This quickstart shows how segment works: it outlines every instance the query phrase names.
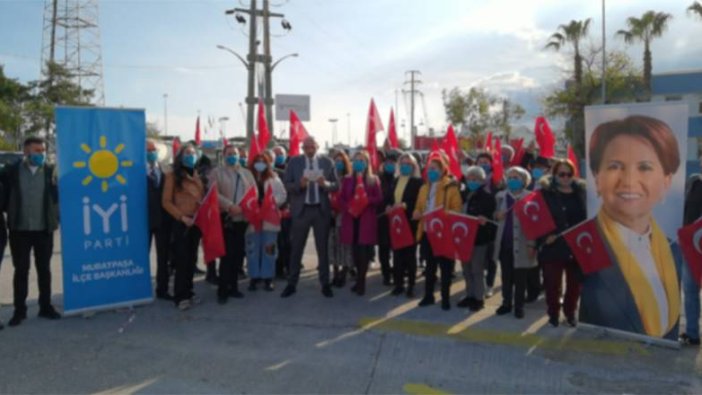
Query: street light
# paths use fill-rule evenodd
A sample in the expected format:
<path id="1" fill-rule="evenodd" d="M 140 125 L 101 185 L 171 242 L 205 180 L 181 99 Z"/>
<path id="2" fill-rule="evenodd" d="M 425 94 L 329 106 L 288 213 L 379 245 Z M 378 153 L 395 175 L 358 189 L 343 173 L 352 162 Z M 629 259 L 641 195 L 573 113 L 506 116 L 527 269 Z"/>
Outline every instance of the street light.
<path id="1" fill-rule="evenodd" d="M 297 57 L 300 55 L 297 53 L 291 53 L 280 58 L 273 63 L 271 67 L 271 71 L 275 69 L 276 65 L 278 64 L 285 59 L 292 57 Z"/>
<path id="2" fill-rule="evenodd" d="M 249 63 L 240 55 L 233 50 L 225 46 L 221 45 L 217 45 L 216 47 L 221 50 L 227 51 L 235 56 L 242 62 L 244 66 L 248 69 L 249 65 Z"/>
<path id="3" fill-rule="evenodd" d="M 252 55 L 248 62 L 240 55 L 230 48 L 222 45 L 216 45 L 217 48 L 228 52 L 238 58 L 246 68 L 248 76 L 246 101 L 247 105 L 246 130 L 246 136 L 249 140 L 253 137 L 254 127 L 254 106 L 257 101 L 256 97 L 254 95 L 254 84 L 255 80 L 254 71 L 254 64 L 255 60 Z M 255 34 L 255 30 L 253 30 L 251 34 Z M 256 25 L 251 22 L 252 27 Z M 255 52 L 252 48 L 251 53 Z"/>

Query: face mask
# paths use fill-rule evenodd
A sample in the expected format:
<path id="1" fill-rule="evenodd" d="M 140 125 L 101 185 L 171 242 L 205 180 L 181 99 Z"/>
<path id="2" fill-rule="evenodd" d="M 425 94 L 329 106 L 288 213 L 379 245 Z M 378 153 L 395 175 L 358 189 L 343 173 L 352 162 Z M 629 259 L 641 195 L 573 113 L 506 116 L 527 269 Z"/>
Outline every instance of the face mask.
<path id="1" fill-rule="evenodd" d="M 483 164 L 479 166 L 486 172 L 484 173 L 490 173 L 492 170 L 492 166 L 488 164 Z"/>
<path id="2" fill-rule="evenodd" d="M 524 185 L 524 182 L 520 179 L 508 179 L 507 182 L 507 186 L 510 191 L 514 192 L 518 191 L 522 189 Z"/>
<path id="3" fill-rule="evenodd" d="M 39 167 L 43 165 L 45 161 L 45 154 L 41 153 L 33 153 L 29 155 L 30 162 L 34 165 Z"/>
<path id="4" fill-rule="evenodd" d="M 400 165 L 400 171 L 401 175 L 405 176 L 409 176 L 412 174 L 413 170 L 413 166 L 405 163 Z"/>
<path id="5" fill-rule="evenodd" d="M 239 163 L 239 157 L 236 155 L 230 155 L 226 156 L 226 163 L 230 166 L 234 166 Z"/>
<path id="6" fill-rule="evenodd" d="M 533 168 L 531 174 L 532 172 L 532 177 L 537 180 L 541 178 L 544 174 L 544 170 L 541 168 Z"/>
<path id="7" fill-rule="evenodd" d="M 267 164 L 263 162 L 256 162 L 254 165 L 254 169 L 258 172 L 260 173 L 266 170 L 267 168 Z"/>
<path id="8" fill-rule="evenodd" d="M 354 160 L 353 163 L 353 170 L 356 172 L 361 172 L 365 171 L 366 167 L 366 163 L 364 161 L 360 160 Z"/>
<path id="9" fill-rule="evenodd" d="M 285 164 L 286 156 L 281 155 L 277 155 L 275 159 L 275 165 L 277 166 L 281 166 Z"/>
<path id="10" fill-rule="evenodd" d="M 432 183 L 433 183 L 439 180 L 441 174 L 440 174 L 439 170 L 435 169 L 429 169 L 427 172 L 427 176 L 429 181 Z"/>
<path id="11" fill-rule="evenodd" d="M 146 157 L 148 162 L 150 163 L 154 163 L 157 161 L 158 157 L 158 152 L 156 151 L 147 151 L 147 153 Z"/>
<path id="12" fill-rule="evenodd" d="M 188 154 L 190 155 L 184 155 L 182 158 L 182 164 L 186 167 L 192 170 L 195 166 L 196 160 L 196 155 L 192 154 Z"/>
<path id="13" fill-rule="evenodd" d="M 247 158 L 245 157 L 240 157 L 239 162 L 240 165 L 242 166 L 246 166 L 247 162 Z"/>
<path id="14" fill-rule="evenodd" d="M 345 163 L 342 161 L 337 161 L 336 160 L 335 165 L 337 172 L 341 173 L 345 172 L 346 168 Z"/>
<path id="15" fill-rule="evenodd" d="M 389 174 L 391 174 L 395 173 L 395 164 L 393 163 L 385 163 L 384 168 L 385 172 Z"/>
<path id="16" fill-rule="evenodd" d="M 477 181 L 467 181 L 467 186 L 469 190 L 469 191 L 474 192 L 478 190 L 482 185 L 482 183 Z"/>

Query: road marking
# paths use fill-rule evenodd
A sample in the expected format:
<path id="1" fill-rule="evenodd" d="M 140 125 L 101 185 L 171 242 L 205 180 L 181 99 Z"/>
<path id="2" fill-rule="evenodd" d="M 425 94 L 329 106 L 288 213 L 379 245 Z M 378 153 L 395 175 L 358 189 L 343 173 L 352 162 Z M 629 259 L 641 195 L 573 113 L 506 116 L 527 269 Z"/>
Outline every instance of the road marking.
<path id="1" fill-rule="evenodd" d="M 409 395 L 450 395 L 451 393 L 434 388 L 431 387 L 424 384 L 407 383 L 403 387 L 403 391 Z"/>
<path id="2" fill-rule="evenodd" d="M 543 336 L 531 333 L 521 333 L 489 329 L 467 328 L 455 332 L 454 325 L 439 324 L 421 321 L 368 317 L 364 317 L 358 322 L 362 330 L 372 330 L 388 332 L 395 332 L 420 336 L 443 338 L 462 341 L 522 347 L 532 352 L 536 349 L 563 350 L 612 355 L 626 355 L 632 352 L 642 355 L 650 355 L 649 351 L 641 344 L 629 342 L 592 339 L 574 339 L 572 333 L 566 332 L 560 338 Z"/>

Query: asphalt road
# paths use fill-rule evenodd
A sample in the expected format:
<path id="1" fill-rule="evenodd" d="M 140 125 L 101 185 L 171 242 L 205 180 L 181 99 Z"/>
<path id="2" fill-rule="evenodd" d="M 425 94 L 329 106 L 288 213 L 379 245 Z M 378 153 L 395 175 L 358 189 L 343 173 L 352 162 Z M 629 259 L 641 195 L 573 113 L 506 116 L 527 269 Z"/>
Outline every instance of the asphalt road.
<path id="1" fill-rule="evenodd" d="M 417 308 L 418 299 L 390 296 L 388 287 L 382 287 L 377 270 L 371 271 L 366 297 L 354 296 L 347 288 L 336 290 L 333 300 L 321 297 L 315 270 L 316 260 L 311 242 L 304 259 L 306 268 L 297 294 L 288 300 L 278 297 L 285 283 L 278 282 L 276 292 L 246 292 L 246 298 L 218 306 L 214 287 L 197 278 L 196 291 L 203 299 L 203 303 L 186 312 L 179 312 L 171 303 L 159 301 L 138 308 L 98 313 L 90 318 L 74 317 L 52 322 L 36 318 L 36 285 L 32 279 L 29 318 L 21 326 L 0 331 L 0 393 L 154 393 L 158 394 L 223 393 L 601 393 L 702 393 L 700 349 L 673 350 L 642 344 L 587 330 L 547 326 L 543 299 L 527 306 L 525 320 L 493 315 L 501 299 L 499 294 L 488 300 L 488 307 L 475 315 L 455 307 L 446 313 L 437 306 Z M 11 315 L 11 261 L 6 255 L 0 270 L 0 319 L 7 323 Z M 60 257 L 58 250 L 53 261 L 55 304 L 61 308 Z M 454 305 L 462 296 L 463 282 L 456 280 L 452 289 Z"/>

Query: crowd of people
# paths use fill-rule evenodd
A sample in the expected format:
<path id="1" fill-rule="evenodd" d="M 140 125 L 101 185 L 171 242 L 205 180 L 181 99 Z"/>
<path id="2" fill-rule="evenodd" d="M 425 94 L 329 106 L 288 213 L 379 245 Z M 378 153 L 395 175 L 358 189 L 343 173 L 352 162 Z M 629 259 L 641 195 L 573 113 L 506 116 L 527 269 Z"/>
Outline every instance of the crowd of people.
<path id="1" fill-rule="evenodd" d="M 331 150 L 327 155 L 320 154 L 318 144 L 312 136 L 302 142 L 302 154 L 289 158 L 281 145 L 248 159 L 244 148 L 228 145 L 222 151 L 222 164 L 214 165 L 192 142 L 182 145 L 170 166 L 161 165 L 155 141 L 147 141 L 147 173 L 150 243 L 155 242 L 157 264 L 155 294 L 158 299 L 173 301 L 179 310 L 188 310 L 201 301 L 192 288 L 201 234 L 193 219 L 210 186 L 216 185 L 221 214 L 226 253 L 218 262 L 207 262 L 207 280 L 217 284 L 217 302 L 225 305 L 230 298 L 244 298 L 238 282 L 248 276 L 248 291 L 274 291 L 274 278 L 288 280 L 280 296 L 288 299 L 296 293 L 303 264 L 302 260 L 310 229 L 314 234 L 318 276 L 322 295 L 328 298 L 352 280 L 351 291 L 362 297 L 367 289 L 366 279 L 371 262 L 378 260 L 383 286 L 390 287 L 391 295 L 413 298 L 419 270 L 426 280 L 418 307 L 435 305 L 435 287 L 438 279 L 441 310 L 451 310 L 450 285 L 460 269 L 465 283 L 465 295 L 454 305 L 475 312 L 485 308 L 485 300 L 493 295 L 499 267 L 502 301 L 495 314 L 525 318 L 525 306 L 545 294 L 548 321 L 554 328 L 564 323 L 575 327 L 583 273 L 560 233 L 587 219 L 585 182 L 577 177 L 575 164 L 565 159 L 540 157 L 531 146 L 518 164 L 514 162 L 514 150 L 506 144 L 501 153 L 504 178 L 496 180 L 493 176 L 494 154 L 477 151 L 473 157 L 460 151 L 461 177 L 451 173 L 447 156 L 439 151 L 426 156 L 394 149 L 379 152 L 379 162 L 375 167 L 368 151 Z M 51 304 L 50 261 L 54 231 L 58 226 L 56 203 L 58 198 L 52 165 L 45 163 L 45 142 L 38 138 L 28 138 L 24 145 L 25 159 L 2 170 L 2 208 L 7 214 L 7 222 L 0 225 L 0 246 L 4 250 L 8 230 L 14 268 L 14 313 L 8 325 L 17 327 L 25 318 L 30 250 L 34 250 L 39 286 L 39 316 L 50 319 L 61 318 Z M 429 241 L 425 214 L 437 209 L 478 217 L 480 226 L 470 260 L 460 262 L 435 254 Z M 519 199 L 536 189 L 541 191 L 557 229 L 535 240 L 528 240 L 512 208 Z M 241 202 L 252 188 L 261 204 L 269 189 L 283 217 L 279 225 L 265 222 L 260 226 L 248 223 Z M 694 282 L 683 276 L 688 326 L 680 339 L 689 344 L 699 344 L 699 290 Z M 392 249 L 387 212 L 400 206 L 404 211 L 416 242 L 399 249 Z M 697 178 L 688 189 L 684 222 L 689 223 L 699 218 L 702 205 L 702 179 Z M 353 201 L 361 184 L 368 202 L 359 209 Z"/>

